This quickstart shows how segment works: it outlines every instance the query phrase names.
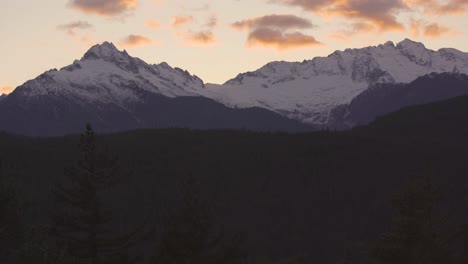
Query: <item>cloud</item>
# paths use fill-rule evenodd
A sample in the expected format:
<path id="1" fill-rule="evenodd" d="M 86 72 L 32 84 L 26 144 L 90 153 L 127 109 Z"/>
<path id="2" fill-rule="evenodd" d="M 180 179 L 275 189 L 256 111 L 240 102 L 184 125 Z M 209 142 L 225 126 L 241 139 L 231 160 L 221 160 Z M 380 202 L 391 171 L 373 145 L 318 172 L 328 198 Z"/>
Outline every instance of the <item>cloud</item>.
<path id="1" fill-rule="evenodd" d="M 85 13 L 109 17 L 119 16 L 125 14 L 130 11 L 134 9 L 138 6 L 138 0 L 69 0 L 69 6 L 80 11 Z"/>
<path id="2" fill-rule="evenodd" d="M 145 26 L 149 28 L 156 29 L 157 29 L 161 28 L 161 24 L 157 21 L 155 20 L 149 20 L 145 21 Z"/>
<path id="3" fill-rule="evenodd" d="M 198 45 L 205 45 L 212 44 L 216 42 L 215 34 L 211 31 L 207 30 L 208 31 L 189 31 L 184 34 L 183 35 L 184 40 L 185 38 L 187 44 Z"/>
<path id="4" fill-rule="evenodd" d="M 66 31 L 69 35 L 75 35 L 76 30 L 84 30 L 93 28 L 93 25 L 85 21 L 76 21 L 67 24 L 59 25 L 57 29 L 62 30 Z"/>
<path id="5" fill-rule="evenodd" d="M 367 22 L 357 22 L 344 24 L 343 29 L 341 29 L 335 32 L 333 32 L 328 35 L 330 38 L 337 39 L 343 42 L 349 43 L 351 42 L 351 38 L 349 37 L 355 37 L 359 35 L 364 34 L 374 33 L 378 31 L 376 27 L 372 24 Z"/>
<path id="6" fill-rule="evenodd" d="M 451 32 L 449 28 L 439 24 L 440 23 L 431 23 L 420 20 L 412 20 L 410 24 L 410 27 L 411 33 L 413 37 L 417 38 L 421 36 L 428 38 L 437 38 L 442 36 Z"/>
<path id="7" fill-rule="evenodd" d="M 172 26 L 175 28 L 179 28 L 187 25 L 188 24 L 192 23 L 194 20 L 193 16 L 185 15 L 180 15 L 176 16 L 173 16 L 172 19 Z"/>
<path id="8" fill-rule="evenodd" d="M 8 94 L 12 92 L 14 89 L 14 88 L 8 85 L 2 85 L 4 86 L 0 86 L 0 95 L 4 94 Z"/>
<path id="9" fill-rule="evenodd" d="M 298 6 L 306 10 L 311 11 L 317 11 L 324 8 L 325 7 L 335 4 L 335 2 L 339 2 L 341 1 L 333 0 L 270 0 L 271 3 L 277 3 L 294 6 Z"/>
<path id="10" fill-rule="evenodd" d="M 447 27 L 439 25 L 438 23 L 432 23 L 425 26 L 423 32 L 424 36 L 431 38 L 436 38 L 449 32 L 450 31 Z"/>
<path id="11" fill-rule="evenodd" d="M 248 30 L 247 47 L 260 46 L 272 47 L 281 50 L 309 46 L 320 45 L 321 43 L 312 36 L 301 32 L 299 30 L 311 29 L 315 26 L 309 20 L 293 15 L 281 15 L 273 14 L 249 19 L 232 23 L 231 26 L 236 29 L 241 30 Z"/>
<path id="12" fill-rule="evenodd" d="M 249 46 L 253 46 L 260 45 L 273 47 L 279 49 L 286 49 L 306 46 L 317 45 L 322 44 L 313 37 L 299 32 L 287 33 L 281 32 L 283 31 L 267 28 L 259 28 L 250 33 L 248 37 L 247 44 Z"/>
<path id="13" fill-rule="evenodd" d="M 409 5 L 416 8 L 422 8 L 426 14 L 435 15 L 446 15 L 459 14 L 463 14 L 467 12 L 468 4 L 468 0 L 448 0 L 444 1 L 436 0 L 406 0 Z"/>
<path id="14" fill-rule="evenodd" d="M 279 15 L 273 14 L 275 15 L 268 15 L 251 19 L 241 21 L 233 23 L 232 27 L 239 29 L 264 28 L 264 27 L 280 29 L 298 28 L 299 29 L 312 28 L 313 24 L 309 20 L 292 15 Z"/>
<path id="15" fill-rule="evenodd" d="M 185 44 L 199 46 L 203 46 L 210 45 L 216 43 L 216 37 L 214 33 L 214 29 L 218 26 L 218 20 L 216 16 L 211 16 L 203 22 L 197 21 L 193 16 L 187 15 L 180 15 L 172 17 L 172 27 L 175 31 L 175 35 L 184 40 Z"/>
<path id="16" fill-rule="evenodd" d="M 208 20 L 206 24 L 205 25 L 206 27 L 211 28 L 211 29 L 216 27 L 218 24 L 218 20 L 216 16 L 211 16 Z"/>
<path id="17" fill-rule="evenodd" d="M 133 34 L 126 37 L 120 41 L 120 45 L 124 46 L 125 47 L 138 47 L 150 45 L 155 44 L 155 41 L 147 37 L 140 35 L 133 35 Z"/>
<path id="18" fill-rule="evenodd" d="M 404 28 L 402 24 L 398 21 L 396 17 L 399 12 L 403 10 L 408 10 L 408 7 L 403 0 L 270 0 L 271 3 L 277 3 L 285 5 L 302 7 L 304 10 L 330 16 L 338 16 L 357 21 L 371 23 L 376 26 L 381 30 L 389 31 L 390 30 L 403 30 Z"/>

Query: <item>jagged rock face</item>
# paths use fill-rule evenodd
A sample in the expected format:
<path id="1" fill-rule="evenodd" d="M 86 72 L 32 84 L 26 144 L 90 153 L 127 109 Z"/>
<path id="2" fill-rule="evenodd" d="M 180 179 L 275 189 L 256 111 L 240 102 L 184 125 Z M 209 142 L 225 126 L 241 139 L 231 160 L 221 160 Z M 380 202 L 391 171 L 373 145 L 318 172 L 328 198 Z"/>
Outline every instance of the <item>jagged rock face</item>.
<path id="1" fill-rule="evenodd" d="M 350 103 L 352 99 L 363 92 L 371 86 L 378 84 L 401 83 L 408 83 L 422 76 L 432 73 L 453 72 L 468 73 L 468 54 L 454 49 L 442 49 L 438 51 L 429 50 L 422 44 L 408 40 L 404 40 L 396 45 L 390 42 L 374 47 L 369 47 L 361 49 L 348 49 L 344 51 L 337 51 L 326 57 L 321 57 L 299 63 L 277 62 L 270 63 L 256 71 L 241 74 L 221 86 L 209 85 L 207 90 L 213 92 L 205 94 L 231 107 L 245 107 L 256 106 L 263 107 L 304 122 L 327 127 L 331 111 L 338 106 Z"/>

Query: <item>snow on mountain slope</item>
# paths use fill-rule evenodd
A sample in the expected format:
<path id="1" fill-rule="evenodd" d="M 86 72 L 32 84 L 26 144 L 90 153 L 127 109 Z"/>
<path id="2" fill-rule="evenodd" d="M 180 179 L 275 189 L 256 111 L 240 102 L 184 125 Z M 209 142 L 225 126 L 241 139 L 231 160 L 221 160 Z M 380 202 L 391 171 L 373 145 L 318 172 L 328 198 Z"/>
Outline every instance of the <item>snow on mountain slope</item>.
<path id="1" fill-rule="evenodd" d="M 150 65 L 139 59 L 129 56 L 126 51 L 121 52 L 111 43 L 106 42 L 100 45 L 95 45 L 85 54 L 81 60 L 77 60 L 72 64 L 59 70 L 54 69 L 47 72 L 35 79 L 27 82 L 14 91 L 24 96 L 49 95 L 63 96 L 90 103 L 95 102 L 112 103 L 122 106 L 128 102 L 139 101 L 141 92 L 149 92 L 169 97 L 186 96 L 199 96 L 193 91 L 203 89 L 204 85 L 202 80 L 178 68 L 173 68 L 165 63 Z"/>
<path id="2" fill-rule="evenodd" d="M 453 72 L 468 73 L 468 54 L 454 49 L 429 50 L 422 44 L 407 39 L 395 45 L 391 41 L 378 46 L 334 52 L 327 57 L 319 57 L 301 62 L 272 62 L 255 71 L 241 74 L 222 85 L 209 84 L 205 85 L 200 78 L 178 68 L 173 68 L 166 63 L 156 64 L 149 64 L 137 58 L 132 57 L 125 51 L 120 51 L 111 43 L 106 42 L 92 47 L 81 59 L 59 70 L 51 70 L 17 88 L 12 94 L 19 98 L 33 100 L 41 95 L 54 96 L 83 106 L 89 104 L 115 107 L 127 111 L 129 107 L 143 101 L 146 95 L 161 95 L 171 98 L 183 96 L 207 97 L 232 108 L 260 107 L 306 123 L 326 127 L 330 122 L 330 116 L 333 110 L 340 106 L 349 104 L 354 98 L 375 84 L 401 83 L 409 83 L 422 76 L 432 73 Z"/>
<path id="3" fill-rule="evenodd" d="M 327 57 L 319 57 L 301 62 L 273 62 L 268 64 L 256 71 L 241 74 L 222 85 L 206 85 L 207 89 L 199 90 L 199 94 L 212 98 L 229 106 L 242 108 L 256 106 L 266 108 L 298 120 L 308 123 L 326 126 L 331 111 L 337 106 L 347 104 L 371 85 L 379 83 L 408 83 L 425 74 L 447 72 L 454 72 L 468 73 L 468 54 L 454 49 L 441 49 L 437 51 L 426 49 L 423 44 L 406 39 L 396 45 L 390 42 L 374 47 L 369 47 L 361 49 L 348 49 L 344 51 L 337 51 Z"/>

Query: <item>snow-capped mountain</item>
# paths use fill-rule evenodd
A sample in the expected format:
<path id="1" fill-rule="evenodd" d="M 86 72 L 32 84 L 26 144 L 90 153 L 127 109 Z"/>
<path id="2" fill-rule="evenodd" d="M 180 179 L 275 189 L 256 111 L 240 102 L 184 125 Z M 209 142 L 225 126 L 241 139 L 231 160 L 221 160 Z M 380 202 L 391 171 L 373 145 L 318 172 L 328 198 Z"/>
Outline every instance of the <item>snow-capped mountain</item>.
<path id="1" fill-rule="evenodd" d="M 124 51 L 118 51 L 113 44 L 107 42 L 91 48 L 81 59 L 59 70 L 50 70 L 18 87 L 10 94 L 0 101 L 0 130 L 21 134 L 39 136 L 61 135 L 81 132 L 85 124 L 89 122 L 100 132 L 114 132 L 142 128 L 186 127 L 200 129 L 247 129 L 259 131 L 304 131 L 312 128 L 266 109 L 259 108 L 231 109 L 209 98 L 203 97 L 199 94 L 205 89 L 201 79 L 179 68 L 173 68 L 165 63 L 151 65 L 130 56 Z"/>
<path id="2" fill-rule="evenodd" d="M 377 46 L 358 49 L 348 49 L 344 51 L 337 51 L 327 57 L 319 57 L 301 62 L 272 62 L 256 71 L 241 74 L 222 85 L 206 85 L 207 89 L 201 90 L 201 94 L 215 99 L 231 107 L 250 107 L 255 106 L 262 107 L 303 122 L 323 126 L 328 126 L 330 114 L 337 106 L 349 104 L 354 98 L 373 85 L 381 83 L 409 83 L 422 76 L 432 73 L 453 72 L 468 73 L 468 54 L 454 49 L 442 49 L 435 51 L 426 48 L 423 44 L 406 39 L 396 45 L 390 42 Z"/>
<path id="3" fill-rule="evenodd" d="M 349 127 L 370 120 L 356 116 L 356 109 L 366 109 L 373 112 L 372 103 L 358 98 L 371 98 L 362 93 L 372 87 L 381 87 L 379 94 L 385 94 L 392 87 L 402 87 L 420 77 L 433 73 L 455 73 L 468 74 L 468 54 L 454 49 L 429 50 L 421 43 L 405 40 L 396 45 L 390 42 L 378 46 L 334 52 L 327 57 L 319 57 L 301 62 L 271 62 L 258 70 L 241 74 L 222 85 L 206 84 L 198 77 L 178 68 L 173 68 L 166 63 L 150 64 L 131 56 L 125 51 L 120 51 L 111 43 L 107 42 L 92 47 L 82 58 L 59 70 L 50 70 L 16 88 L 10 95 L 0 98 L 0 130 L 31 135 L 57 135 L 80 132 L 85 122 L 90 122 L 101 131 L 119 131 L 138 128 L 184 127 L 197 128 L 244 128 L 263 131 L 267 130 L 302 131 L 322 127 Z M 393 95 L 392 100 L 405 103 L 395 103 L 388 109 L 397 110 L 394 106 L 402 107 L 421 100 L 403 101 Z M 445 99 L 452 92 L 432 96 L 430 100 Z M 377 116 L 372 113 L 365 118 Z M 422 93 L 424 89 L 417 89 L 418 93 Z"/>
<path id="4" fill-rule="evenodd" d="M 127 103 L 141 100 L 141 92 L 148 92 L 171 97 L 197 95 L 192 91 L 204 88 L 203 80 L 179 68 L 172 68 L 166 63 L 150 65 L 139 59 L 132 57 L 125 51 L 121 52 L 111 43 L 106 42 L 100 45 L 96 45 L 86 52 L 81 60 L 77 60 L 72 64 L 59 70 L 51 70 L 28 82 L 14 91 L 24 96 L 53 95 L 60 95 L 88 102 L 111 103 L 123 106 Z"/>

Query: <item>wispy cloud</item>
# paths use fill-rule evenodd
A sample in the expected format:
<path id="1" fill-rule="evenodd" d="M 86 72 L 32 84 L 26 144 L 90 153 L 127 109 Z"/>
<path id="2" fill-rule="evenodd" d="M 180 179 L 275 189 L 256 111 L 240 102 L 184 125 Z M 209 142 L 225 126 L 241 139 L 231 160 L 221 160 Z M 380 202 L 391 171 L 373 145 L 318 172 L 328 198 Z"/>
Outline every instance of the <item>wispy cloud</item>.
<path id="1" fill-rule="evenodd" d="M 213 32 L 208 30 L 206 31 L 192 31 L 190 30 L 188 31 L 179 35 L 184 38 L 186 43 L 186 44 L 193 45 L 207 45 L 212 44 L 216 42 L 216 40 L 215 36 Z"/>
<path id="2" fill-rule="evenodd" d="M 188 15 L 181 15 L 172 17 L 172 28 L 174 29 L 176 36 L 184 40 L 184 43 L 188 45 L 198 46 L 202 46 L 211 45 L 216 43 L 216 37 L 214 33 L 214 29 L 218 26 L 218 20 L 216 16 L 212 15 L 202 22 L 199 21 L 192 16 Z"/>
<path id="3" fill-rule="evenodd" d="M 111 17 L 118 16 L 125 14 L 134 9 L 138 6 L 138 0 L 69 0 L 69 6 L 85 13 L 98 15 L 103 16 Z"/>
<path id="4" fill-rule="evenodd" d="M 75 35 L 75 32 L 78 30 L 85 30 L 93 28 L 93 25 L 85 21 L 74 21 L 76 22 L 71 22 L 67 24 L 63 24 L 58 26 L 58 29 L 61 30 L 65 31 L 70 35 Z"/>
<path id="5" fill-rule="evenodd" d="M 145 36 L 139 35 L 133 35 L 133 34 L 126 37 L 119 42 L 119 44 L 125 47 L 138 47 L 151 45 L 156 43 L 157 42 Z"/>
<path id="6" fill-rule="evenodd" d="M 172 26 L 175 28 L 179 28 L 187 25 L 188 24 L 193 22 L 194 21 L 194 17 L 189 15 L 178 15 L 172 17 Z"/>
<path id="7" fill-rule="evenodd" d="M 347 43 L 351 42 L 351 37 L 356 37 L 360 35 L 374 33 L 378 32 L 378 28 L 377 28 L 372 24 L 367 22 L 363 22 L 357 21 L 358 22 L 347 23 L 342 26 L 342 29 L 340 29 L 334 32 L 331 32 L 328 36 L 333 39 L 337 39 L 343 42 Z"/>
<path id="8" fill-rule="evenodd" d="M 236 29 L 249 31 L 247 42 L 247 47 L 258 46 L 265 46 L 280 49 L 287 49 L 307 46 L 320 45 L 321 43 L 312 36 L 299 31 L 300 30 L 310 29 L 314 27 L 311 21 L 294 15 L 281 15 L 273 14 L 232 23 L 231 26 Z"/>
<path id="9" fill-rule="evenodd" d="M 433 15 L 442 15 L 463 14 L 468 11 L 468 0 L 448 0 L 444 1 L 436 0 L 405 0 L 407 4 L 415 8 L 422 8 L 426 14 Z"/>
<path id="10" fill-rule="evenodd" d="M 451 32 L 451 30 L 447 27 L 435 22 L 433 23 L 428 22 L 421 20 L 412 20 L 410 26 L 411 33 L 414 38 L 424 37 L 429 38 L 438 38 Z"/>
<path id="11" fill-rule="evenodd" d="M 161 28 L 161 23 L 155 20 L 146 20 L 148 21 L 144 21 L 146 22 L 144 23 L 146 27 L 154 29 L 158 29 Z"/>

